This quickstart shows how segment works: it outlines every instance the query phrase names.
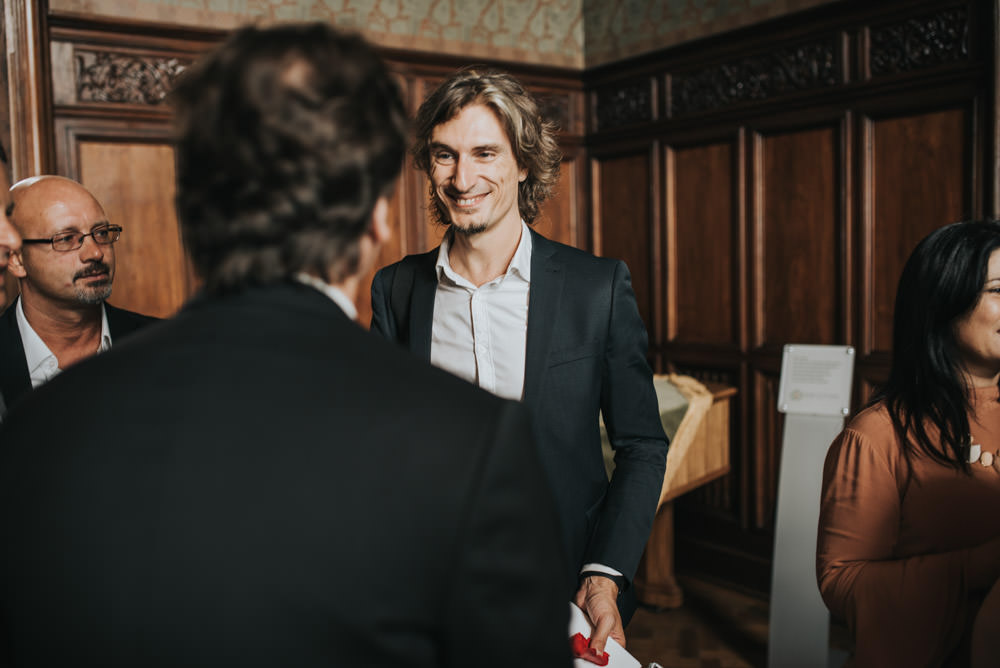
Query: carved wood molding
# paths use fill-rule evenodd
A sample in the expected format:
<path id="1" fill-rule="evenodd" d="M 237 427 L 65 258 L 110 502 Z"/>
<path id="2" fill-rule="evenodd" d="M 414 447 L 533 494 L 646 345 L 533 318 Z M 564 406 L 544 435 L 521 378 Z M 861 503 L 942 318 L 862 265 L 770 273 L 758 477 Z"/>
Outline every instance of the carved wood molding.
<path id="1" fill-rule="evenodd" d="M 739 103 L 768 100 L 789 93 L 838 85 L 842 80 L 843 67 L 836 36 L 828 36 L 820 41 L 777 50 L 770 53 L 718 65 L 689 74 L 678 74 L 673 76 L 671 115 L 680 115 L 717 110 Z"/>
<path id="2" fill-rule="evenodd" d="M 651 83 L 647 78 L 603 88 L 597 91 L 595 101 L 597 126 L 599 130 L 610 130 L 653 120 L 653 93 Z"/>
<path id="3" fill-rule="evenodd" d="M 555 123 L 558 129 L 564 132 L 573 133 L 576 129 L 573 123 L 571 108 L 571 100 L 569 94 L 553 93 L 545 93 L 535 92 L 534 96 L 539 108 L 540 115 L 546 120 Z"/>
<path id="4" fill-rule="evenodd" d="M 76 96 L 78 102 L 93 102 L 144 105 L 160 105 L 171 89 L 175 80 L 193 61 L 176 57 L 150 56 L 76 49 L 75 53 L 76 71 Z"/>
<path id="5" fill-rule="evenodd" d="M 899 23 L 871 28 L 870 33 L 870 72 L 875 76 L 900 73 L 969 59 L 969 17 L 965 8 L 955 8 L 935 14 L 911 19 Z"/>

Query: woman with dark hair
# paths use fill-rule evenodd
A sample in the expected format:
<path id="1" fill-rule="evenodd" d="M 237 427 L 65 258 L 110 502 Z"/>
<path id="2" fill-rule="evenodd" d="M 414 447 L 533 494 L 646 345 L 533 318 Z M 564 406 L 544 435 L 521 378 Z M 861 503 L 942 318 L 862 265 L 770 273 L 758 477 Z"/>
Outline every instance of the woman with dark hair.
<path id="1" fill-rule="evenodd" d="M 969 633 L 980 601 L 1000 575 L 1000 271 L 1000 222 L 961 222 L 937 229 L 920 243 L 905 264 L 895 302 L 892 364 L 887 383 L 833 442 L 825 462 L 816 569 L 822 596 L 832 612 L 846 620 L 855 637 L 855 666 L 967 666 Z"/>

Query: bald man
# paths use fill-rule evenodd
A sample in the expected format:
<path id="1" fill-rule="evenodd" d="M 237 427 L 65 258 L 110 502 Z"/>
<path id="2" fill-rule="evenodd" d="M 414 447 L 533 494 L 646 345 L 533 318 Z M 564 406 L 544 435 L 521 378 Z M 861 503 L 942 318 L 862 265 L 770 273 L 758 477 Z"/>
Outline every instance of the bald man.
<path id="1" fill-rule="evenodd" d="M 111 294 L 116 264 L 114 243 L 120 238 L 122 227 L 110 223 L 100 203 L 79 183 L 59 176 L 38 176 L 18 182 L 10 190 L 9 218 L 22 239 L 22 249 L 11 254 L 9 270 L 19 280 L 20 296 L 0 317 L 0 388 L 8 409 L 20 398 L 75 363 L 111 346 L 112 342 L 128 335 L 156 319 L 110 306 L 104 302 Z"/>

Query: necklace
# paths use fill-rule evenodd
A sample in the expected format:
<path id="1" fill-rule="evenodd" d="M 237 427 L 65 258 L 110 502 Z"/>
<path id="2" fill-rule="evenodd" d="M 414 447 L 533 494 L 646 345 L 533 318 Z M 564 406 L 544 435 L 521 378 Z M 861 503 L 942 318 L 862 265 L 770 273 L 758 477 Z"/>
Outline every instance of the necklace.
<path id="1" fill-rule="evenodd" d="M 973 442 L 973 438 L 970 433 L 969 438 L 970 443 L 969 448 L 968 462 L 971 464 L 978 463 L 986 468 L 992 467 L 997 469 L 1000 473 L 1000 456 L 993 452 L 989 451 L 983 451 L 981 445 Z"/>

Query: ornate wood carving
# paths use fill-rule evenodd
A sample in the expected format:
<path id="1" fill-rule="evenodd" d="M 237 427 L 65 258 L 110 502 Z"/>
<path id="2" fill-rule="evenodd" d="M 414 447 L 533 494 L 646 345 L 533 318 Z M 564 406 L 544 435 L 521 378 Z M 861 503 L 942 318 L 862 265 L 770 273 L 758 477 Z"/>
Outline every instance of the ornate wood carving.
<path id="1" fill-rule="evenodd" d="M 566 132 L 572 132 L 574 129 L 572 125 L 571 108 L 570 96 L 566 94 L 554 93 L 539 93 L 535 92 L 534 96 L 538 105 L 540 114 L 543 118 L 556 124 L 559 130 Z"/>
<path id="2" fill-rule="evenodd" d="M 870 69 L 873 76 L 904 72 L 969 59 L 969 25 L 968 14 L 965 8 L 955 8 L 932 15 L 907 20 L 903 22 L 870 29 Z"/>
<path id="3" fill-rule="evenodd" d="M 679 74 L 673 76 L 672 115 L 680 115 L 716 110 L 739 103 L 765 100 L 789 93 L 836 85 L 842 81 L 842 65 L 836 37 L 830 36 L 821 41 L 778 50 L 773 52 L 711 67 L 689 74 Z"/>
<path id="4" fill-rule="evenodd" d="M 638 80 L 600 89 L 596 95 L 596 109 L 597 125 L 600 130 L 608 130 L 651 121 L 653 117 L 653 95 L 649 80 Z"/>
<path id="5" fill-rule="evenodd" d="M 162 102 L 170 90 L 176 77 L 191 63 L 175 57 L 161 57 L 77 50 L 75 56 L 77 65 L 76 80 L 78 102 L 104 102 L 146 105 L 158 105 Z"/>

